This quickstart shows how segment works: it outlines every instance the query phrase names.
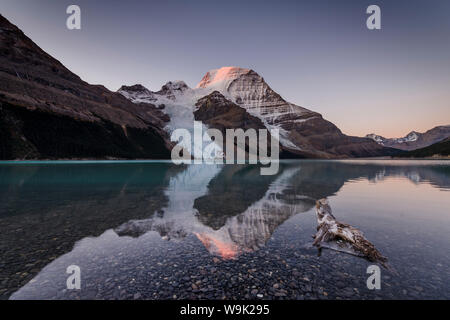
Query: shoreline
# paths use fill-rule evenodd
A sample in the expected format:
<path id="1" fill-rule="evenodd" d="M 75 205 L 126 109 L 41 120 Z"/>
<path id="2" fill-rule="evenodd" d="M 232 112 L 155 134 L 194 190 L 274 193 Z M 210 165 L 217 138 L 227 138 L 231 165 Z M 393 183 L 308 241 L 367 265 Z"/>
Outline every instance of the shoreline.
<path id="1" fill-rule="evenodd" d="M 172 162 L 172 159 L 137 159 L 115 158 L 63 158 L 61 159 L 0 159 L 0 164 L 17 163 L 30 163 L 37 162 L 35 163 L 46 162 L 96 162 L 110 163 L 123 162 Z M 446 160 L 450 160 L 450 156 L 445 157 L 424 157 L 420 158 L 408 157 L 394 157 L 387 156 L 383 157 L 375 157 L 353 158 L 337 158 L 333 159 L 313 158 L 302 158 L 282 159 L 276 160 L 281 162 L 284 161 L 294 161 L 292 160 L 301 161 L 353 161 L 382 160 L 405 160 L 412 161 L 435 160 L 439 161 Z"/>

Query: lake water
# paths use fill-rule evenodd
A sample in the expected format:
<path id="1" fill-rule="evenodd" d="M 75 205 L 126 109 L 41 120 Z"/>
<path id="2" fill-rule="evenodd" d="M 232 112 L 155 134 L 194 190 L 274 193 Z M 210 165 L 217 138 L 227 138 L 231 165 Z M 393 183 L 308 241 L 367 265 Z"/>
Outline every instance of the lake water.
<path id="1" fill-rule="evenodd" d="M 261 176 L 257 165 L 199 165 L 177 166 L 169 162 L 147 161 L 97 162 L 0 162 L 0 298 L 6 299 L 334 299 L 450 299 L 450 161 L 355 160 L 351 161 L 296 161 L 281 161 L 279 173 L 273 176 Z M 337 220 L 350 224 L 361 231 L 387 259 L 393 271 L 381 267 L 381 290 L 367 289 L 367 267 L 373 263 L 359 257 L 332 250 L 322 250 L 321 256 L 312 244 L 312 236 L 316 231 L 315 200 L 327 197 Z M 65 272 L 70 265 L 80 266 L 81 274 L 81 290 L 68 290 L 66 283 L 69 274 Z"/>

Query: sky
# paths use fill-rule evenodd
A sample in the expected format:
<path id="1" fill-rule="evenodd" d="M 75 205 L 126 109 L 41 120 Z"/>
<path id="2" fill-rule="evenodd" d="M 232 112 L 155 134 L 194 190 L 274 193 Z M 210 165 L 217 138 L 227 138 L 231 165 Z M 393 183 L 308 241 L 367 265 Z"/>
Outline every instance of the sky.
<path id="1" fill-rule="evenodd" d="M 292 1 L 234 0 L 221 1 L 209 0 L 124 1 L 44 0 L 0 0 L 0 12 L 42 48 L 87 82 L 94 84 L 101 84 L 114 91 L 122 85 L 141 84 L 152 90 L 159 90 L 167 81 L 182 80 L 194 88 L 207 71 L 225 66 L 235 66 L 254 69 L 277 92 L 288 101 L 320 113 L 347 134 L 361 136 L 373 132 L 388 137 L 401 137 L 413 130 L 423 132 L 437 125 L 450 125 L 450 0 L 338 0 Z M 81 7 L 81 30 L 69 30 L 66 26 L 66 9 L 72 3 Z M 366 26 L 366 8 L 374 3 L 381 8 L 381 30 L 369 30 Z"/>

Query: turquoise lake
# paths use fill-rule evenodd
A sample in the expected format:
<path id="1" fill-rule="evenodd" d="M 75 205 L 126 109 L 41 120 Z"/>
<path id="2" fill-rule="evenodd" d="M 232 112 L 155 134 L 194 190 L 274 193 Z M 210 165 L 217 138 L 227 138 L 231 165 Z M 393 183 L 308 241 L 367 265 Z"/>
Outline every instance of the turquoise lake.
<path id="1" fill-rule="evenodd" d="M 0 298 L 5 299 L 450 299 L 450 161 L 429 160 L 347 160 L 339 161 L 281 160 L 278 175 L 262 176 L 258 165 L 219 165 L 197 164 L 178 166 L 168 161 L 110 161 L 0 162 Z M 369 290 L 366 285 L 367 267 L 374 263 L 363 258 L 332 250 L 323 250 L 320 256 L 312 243 L 317 224 L 314 201 L 326 197 L 337 220 L 347 223 L 360 230 L 388 260 L 392 270 L 381 268 L 381 290 Z M 81 290 L 67 290 L 67 266 L 78 265 L 81 271 Z"/>

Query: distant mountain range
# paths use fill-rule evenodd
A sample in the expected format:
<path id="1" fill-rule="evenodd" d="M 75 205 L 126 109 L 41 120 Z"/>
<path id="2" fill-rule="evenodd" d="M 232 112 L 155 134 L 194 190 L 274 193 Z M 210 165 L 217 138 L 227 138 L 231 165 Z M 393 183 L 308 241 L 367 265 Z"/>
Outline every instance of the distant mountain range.
<path id="1" fill-rule="evenodd" d="M 281 156 L 287 158 L 341 158 L 395 155 L 398 151 L 367 138 L 348 136 L 318 113 L 288 102 L 270 88 L 263 78 L 253 70 L 236 67 L 225 67 L 207 72 L 196 88 L 190 88 L 182 81 L 167 82 L 158 92 L 152 92 L 141 85 L 123 86 L 115 93 L 100 85 L 89 85 L 40 48 L 19 29 L 0 15 L 0 159 L 63 159 L 67 158 L 96 159 L 122 158 L 133 159 L 170 158 L 170 152 L 174 142 L 170 142 L 170 133 L 177 128 L 192 128 L 194 120 L 202 120 L 205 126 L 222 130 L 229 128 L 257 128 L 279 129 Z"/>
<path id="2" fill-rule="evenodd" d="M 412 151 L 407 151 L 398 155 L 400 157 L 424 158 L 435 157 L 450 157 L 450 137 L 431 145 L 424 148 L 417 149 Z"/>
<path id="3" fill-rule="evenodd" d="M 426 147 L 441 141 L 445 139 L 450 136 L 450 125 L 445 126 L 438 126 L 433 128 L 429 130 L 424 133 L 413 131 L 404 137 L 400 138 L 386 138 L 379 135 L 373 134 L 369 134 L 365 136 L 372 139 L 379 144 L 383 146 L 409 151 Z"/>

